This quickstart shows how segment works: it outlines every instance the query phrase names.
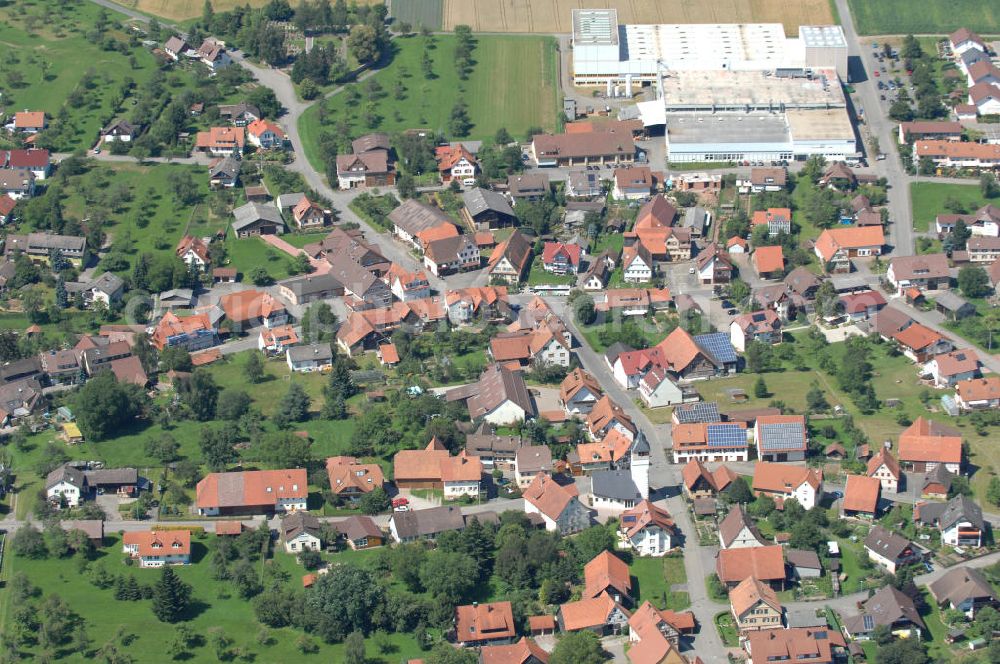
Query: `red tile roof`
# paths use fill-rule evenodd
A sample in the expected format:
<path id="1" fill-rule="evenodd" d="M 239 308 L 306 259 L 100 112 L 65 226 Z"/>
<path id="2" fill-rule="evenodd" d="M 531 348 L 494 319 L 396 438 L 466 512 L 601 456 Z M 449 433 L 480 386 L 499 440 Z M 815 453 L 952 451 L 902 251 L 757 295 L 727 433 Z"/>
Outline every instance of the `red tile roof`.
<path id="1" fill-rule="evenodd" d="M 609 588 L 613 588 L 626 595 L 630 595 L 632 589 L 629 568 L 627 564 L 609 551 L 605 550 L 599 554 L 584 566 L 584 583 L 583 598 L 595 598 Z"/>
<path id="2" fill-rule="evenodd" d="M 758 274 L 777 272 L 784 268 L 784 262 L 783 249 L 780 245 L 758 247 L 753 254 L 753 259 L 755 268 Z"/>
<path id="3" fill-rule="evenodd" d="M 308 494 L 308 484 L 307 471 L 303 469 L 287 469 L 283 470 L 250 471 L 221 473 L 211 473 L 198 482 L 196 490 L 198 508 L 257 507 L 275 506 L 280 499 L 306 499 Z"/>
<path id="4" fill-rule="evenodd" d="M 717 560 L 717 574 L 723 583 L 739 583 L 748 577 L 753 576 L 763 581 L 781 580 L 785 578 L 785 570 L 783 550 L 780 544 L 760 547 L 726 549 L 720 551 Z"/>
<path id="5" fill-rule="evenodd" d="M 167 531 L 149 531 L 127 532 L 123 534 L 123 546 L 138 546 L 137 555 L 140 557 L 155 557 L 183 555 L 189 556 L 191 552 L 191 532 L 186 530 L 171 530 Z"/>
<path id="6" fill-rule="evenodd" d="M 964 381 L 960 381 L 956 386 L 956 393 L 967 403 L 972 401 L 991 400 L 1000 399 L 1000 377 L 996 376 L 987 376 L 989 377 L 968 379 Z"/>
<path id="7" fill-rule="evenodd" d="M 872 477 L 856 475 L 848 475 L 842 506 L 845 511 L 861 512 L 873 514 L 876 512 L 881 486 L 880 480 Z"/>
<path id="8" fill-rule="evenodd" d="M 506 601 L 482 604 L 458 606 L 455 610 L 456 616 L 456 641 L 460 643 L 467 643 L 497 639 L 512 638 L 516 636 L 516 626 L 514 622 L 511 603 Z"/>

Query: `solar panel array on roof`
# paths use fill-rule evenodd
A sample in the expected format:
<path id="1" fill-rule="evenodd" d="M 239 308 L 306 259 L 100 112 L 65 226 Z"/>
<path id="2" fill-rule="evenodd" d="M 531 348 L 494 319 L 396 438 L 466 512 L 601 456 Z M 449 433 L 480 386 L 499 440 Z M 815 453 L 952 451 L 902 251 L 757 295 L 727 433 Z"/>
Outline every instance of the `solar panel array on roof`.
<path id="1" fill-rule="evenodd" d="M 723 423 L 721 424 L 712 424 L 707 426 L 707 444 L 711 447 L 741 447 L 747 445 L 745 429 L 734 424 Z"/>
<path id="2" fill-rule="evenodd" d="M 870 615 L 866 614 L 862 616 L 864 630 L 868 631 L 873 630 L 875 627 L 874 617 Z"/>
<path id="3" fill-rule="evenodd" d="M 698 402 L 696 403 L 686 404 L 679 406 L 675 409 L 675 414 L 679 423 L 683 424 L 692 423 L 698 423 L 719 422 L 721 419 L 717 402 Z"/>
<path id="4" fill-rule="evenodd" d="M 731 343 L 730 338 L 728 333 L 711 333 L 694 336 L 694 340 L 697 345 L 709 353 L 721 363 L 733 363 L 737 362 L 737 355 Z"/>
<path id="5" fill-rule="evenodd" d="M 762 439 L 760 442 L 765 450 L 779 449 L 799 449 L 804 446 L 803 431 L 801 423 L 776 423 L 772 424 L 761 425 Z"/>

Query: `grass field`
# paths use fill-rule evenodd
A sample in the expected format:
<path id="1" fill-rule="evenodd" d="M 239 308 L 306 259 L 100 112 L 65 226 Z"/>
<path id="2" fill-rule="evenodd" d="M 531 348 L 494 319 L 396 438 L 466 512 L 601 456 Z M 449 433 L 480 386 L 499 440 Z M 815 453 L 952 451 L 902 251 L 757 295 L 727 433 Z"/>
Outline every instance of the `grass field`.
<path id="1" fill-rule="evenodd" d="M 832 24 L 833 18 L 828 0 L 800 0 L 793 2 L 778 0 L 733 0 L 695 3 L 684 0 L 606 0 L 596 3 L 579 0 L 506 0 L 500 3 L 493 0 L 445 0 L 443 26 L 449 31 L 459 24 L 467 24 L 477 31 L 504 32 L 571 33 L 571 10 L 598 6 L 617 9 L 619 23 L 741 23 L 776 22 L 784 24 L 788 35 L 797 35 L 799 25 Z"/>
<path id="2" fill-rule="evenodd" d="M 148 80 L 157 67 L 150 50 L 140 47 L 131 50 L 135 66 L 130 65 L 129 56 L 117 51 L 105 51 L 85 36 L 92 28 L 100 7 L 87 3 L 51 3 L 49 12 L 41 13 L 33 5 L 8 3 L 0 10 L 0 58 L 23 77 L 23 82 L 12 83 L 8 73 L 3 90 L 3 105 L 9 110 L 43 110 L 53 118 L 65 107 L 67 113 L 63 122 L 73 130 L 64 132 L 57 148 L 66 151 L 90 147 L 96 142 L 99 130 L 115 111 L 112 102 L 123 80 L 130 78 L 140 86 Z M 90 87 L 80 85 L 83 74 L 88 70 L 94 72 L 93 83 Z M 128 34 L 108 29 L 106 35 L 127 43 Z M 79 99 L 68 105 L 67 100 L 76 88 Z"/>
<path id="3" fill-rule="evenodd" d="M 275 281 L 289 277 L 289 264 L 292 259 L 285 253 L 267 244 L 258 237 L 236 239 L 233 233 L 227 234 L 226 247 L 231 267 L 235 267 L 245 276 L 255 267 L 262 266 Z"/>
<path id="4" fill-rule="evenodd" d="M 978 184 L 973 185 L 921 182 L 910 183 L 911 193 L 911 200 L 914 229 L 918 231 L 927 231 L 932 230 L 936 216 L 952 212 L 945 208 L 945 202 L 949 199 L 954 199 L 966 206 L 967 211 L 970 212 L 991 201 L 983 197 Z M 997 200 L 993 199 L 992 203 L 996 204 Z"/>
<path id="5" fill-rule="evenodd" d="M 881 0 L 874 2 L 867 0 L 848 0 L 857 32 L 862 35 L 869 35 L 921 33 L 944 34 L 949 33 L 961 27 L 966 27 L 981 34 L 1000 32 L 1000 7 L 994 2 L 983 2 L 979 0 L 928 0 L 918 3 L 907 0 Z"/>
<path id="6" fill-rule="evenodd" d="M 691 605 L 688 592 L 678 591 L 671 591 L 671 586 L 688 582 L 682 557 L 635 557 L 629 571 L 638 585 L 636 599 L 637 605 L 647 600 L 660 609 L 685 610 Z"/>
<path id="7" fill-rule="evenodd" d="M 522 137 L 530 127 L 555 130 L 558 98 L 555 42 L 552 38 L 477 36 L 473 58 L 477 64 L 466 82 L 459 81 L 452 59 L 455 44 L 453 36 L 441 35 L 436 38 L 436 48 L 430 51 L 435 78 L 428 80 L 423 77 L 421 66 L 425 38 L 413 37 L 394 40 L 397 51 L 391 63 L 373 77 L 387 92 L 392 91 L 402 68 L 409 77 L 402 79 L 407 90 L 405 99 L 398 101 L 389 93 L 376 103 L 376 112 L 381 117 L 377 126 L 367 126 L 359 104 L 349 105 L 343 94 L 334 97 L 328 102 L 327 125 L 320 125 L 318 109 L 315 105 L 304 113 L 299 123 L 307 157 L 316 168 L 323 170 L 318 148 L 321 133 L 334 130 L 336 123 L 346 118 L 352 135 L 360 135 L 374 129 L 391 132 L 414 128 L 426 128 L 449 136 L 448 123 L 453 106 L 460 99 L 464 99 L 473 125 L 469 139 L 480 139 L 493 136 L 498 128 L 505 127 L 515 136 Z"/>
<path id="8" fill-rule="evenodd" d="M 399 22 L 409 23 L 416 29 L 423 27 L 438 31 L 442 25 L 444 0 L 406 0 L 402 2 L 398 0 L 389 4 L 392 18 Z"/>
<path id="9" fill-rule="evenodd" d="M 261 627 L 254 615 L 251 602 L 242 599 L 226 582 L 214 579 L 210 562 L 215 546 L 214 535 L 193 538 L 192 548 L 196 564 L 174 568 L 178 575 L 193 587 L 193 597 L 196 602 L 195 615 L 184 623 L 207 642 L 192 649 L 184 660 L 193 663 L 219 661 L 208 637 L 209 629 L 218 628 L 233 641 L 233 647 L 245 649 L 247 656 L 240 661 L 277 662 L 302 661 L 328 662 L 344 661 L 343 644 L 327 645 L 316 639 L 319 651 L 309 654 L 301 653 L 296 644 L 301 632 L 291 628 L 269 630 L 273 638 L 268 645 L 261 645 L 257 637 Z M 57 594 L 84 619 L 95 650 L 115 638 L 120 625 L 132 641 L 124 650 L 137 654 L 136 661 L 171 661 L 168 650 L 176 630 L 175 626 L 158 621 L 151 611 L 150 601 L 124 602 L 114 599 L 114 588 L 99 589 L 91 584 L 86 574 L 78 573 L 76 561 L 71 559 L 30 560 L 7 554 L 4 558 L 3 580 L 7 581 L 15 572 L 24 572 L 45 596 Z M 95 558 L 111 574 L 134 575 L 141 584 L 151 585 L 160 577 L 160 570 L 125 567 L 118 534 L 110 534 L 105 539 L 108 545 L 97 551 Z M 277 550 L 271 558 L 259 563 L 262 577 L 266 568 L 279 570 L 287 575 L 284 584 L 291 588 L 301 587 L 301 577 L 305 572 L 292 556 Z M 396 634 L 389 637 L 397 650 L 389 656 L 393 662 L 421 656 L 412 635 Z M 6 628 L 10 619 L 10 593 L 4 593 L 2 612 Z M 89 658 L 65 653 L 66 661 L 93 661 Z M 369 657 L 377 654 L 374 645 L 368 644 Z M 330 558 L 337 561 L 339 553 Z"/>

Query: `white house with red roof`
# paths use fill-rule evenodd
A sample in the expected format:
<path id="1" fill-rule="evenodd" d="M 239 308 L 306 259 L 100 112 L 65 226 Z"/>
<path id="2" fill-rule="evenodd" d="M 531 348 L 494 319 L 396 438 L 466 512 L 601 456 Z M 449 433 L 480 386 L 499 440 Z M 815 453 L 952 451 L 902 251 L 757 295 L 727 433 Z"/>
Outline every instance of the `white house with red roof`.
<path id="1" fill-rule="evenodd" d="M 523 493 L 525 514 L 539 514 L 544 521 L 546 530 L 566 535 L 586 529 L 591 524 L 591 513 L 580 501 L 578 491 L 575 484 L 561 485 L 549 475 L 540 472 Z"/>
<path id="2" fill-rule="evenodd" d="M 283 147 L 287 137 L 285 133 L 281 127 L 275 123 L 264 119 L 257 119 L 252 122 L 246 127 L 247 133 L 247 140 L 253 145 L 262 149 L 270 149 Z"/>
<path id="3" fill-rule="evenodd" d="M 185 565 L 190 564 L 191 547 L 191 532 L 187 530 L 166 530 L 156 531 L 127 532 L 123 534 L 123 553 L 127 554 L 132 558 L 138 560 L 139 567 L 146 568 L 155 568 L 167 565 Z"/>
<path id="4" fill-rule="evenodd" d="M 206 270 L 210 263 L 210 259 L 207 245 L 199 238 L 189 235 L 185 235 L 178 244 L 176 251 L 176 255 L 186 264 L 190 267 L 196 267 L 202 270 Z"/>
<path id="5" fill-rule="evenodd" d="M 475 184 L 475 177 L 478 170 L 478 163 L 476 157 L 460 143 L 454 145 L 440 146 L 436 148 L 435 155 L 438 165 L 438 171 L 443 183 L 448 183 L 454 179 L 468 186 Z"/>
<path id="6" fill-rule="evenodd" d="M 580 245 L 574 243 L 546 242 L 543 248 L 543 267 L 545 271 L 561 275 L 578 273 L 582 251 Z"/>

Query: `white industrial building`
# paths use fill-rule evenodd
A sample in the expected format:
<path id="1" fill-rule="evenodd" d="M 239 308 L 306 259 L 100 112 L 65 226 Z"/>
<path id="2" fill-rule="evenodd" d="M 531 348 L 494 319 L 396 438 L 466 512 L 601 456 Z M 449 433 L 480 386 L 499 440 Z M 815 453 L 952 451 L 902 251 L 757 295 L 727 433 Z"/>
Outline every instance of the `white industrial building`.
<path id="1" fill-rule="evenodd" d="M 787 161 L 819 155 L 829 160 L 844 160 L 857 155 L 857 142 L 841 83 L 847 79 L 847 45 L 841 26 L 801 26 L 798 38 L 787 38 L 781 24 L 749 24 L 619 25 L 614 9 L 573 10 L 573 76 L 577 85 L 605 85 L 610 93 L 630 95 L 637 84 L 656 88 L 656 98 L 625 110 L 622 115 L 639 118 L 646 127 L 664 127 L 669 162 L 756 161 Z"/>
<path id="2" fill-rule="evenodd" d="M 834 68 L 842 80 L 847 80 L 847 44 L 841 26 L 800 26 L 798 38 L 787 38 L 781 24 L 684 24 L 620 25 L 615 9 L 577 9 L 572 11 L 573 35 L 573 64 L 574 82 L 578 85 L 596 85 L 632 83 L 656 83 L 659 71 L 702 70 L 752 71 Z"/>

